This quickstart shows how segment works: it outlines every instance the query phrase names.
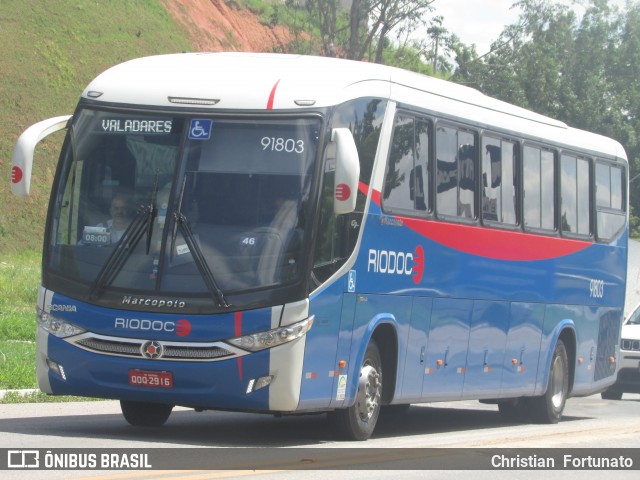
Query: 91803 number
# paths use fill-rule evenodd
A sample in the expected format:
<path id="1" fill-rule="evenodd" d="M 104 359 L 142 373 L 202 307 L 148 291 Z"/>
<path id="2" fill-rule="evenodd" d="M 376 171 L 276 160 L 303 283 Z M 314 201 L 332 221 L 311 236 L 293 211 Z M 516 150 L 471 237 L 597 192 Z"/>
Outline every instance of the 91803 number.
<path id="1" fill-rule="evenodd" d="M 264 136 L 261 140 L 263 151 L 269 150 L 270 151 L 290 153 L 303 153 L 305 150 L 305 145 L 303 140 L 298 140 L 290 138 L 274 137 L 270 137 Z"/>

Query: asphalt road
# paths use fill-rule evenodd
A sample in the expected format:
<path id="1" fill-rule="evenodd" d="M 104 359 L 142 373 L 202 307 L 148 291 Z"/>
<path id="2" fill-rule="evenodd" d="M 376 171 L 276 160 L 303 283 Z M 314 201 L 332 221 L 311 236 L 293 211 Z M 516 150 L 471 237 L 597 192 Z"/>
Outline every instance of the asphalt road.
<path id="1" fill-rule="evenodd" d="M 414 405 L 406 413 L 382 416 L 373 438 L 366 442 L 335 442 L 324 415 L 277 418 L 267 415 L 220 412 L 198 412 L 177 408 L 165 426 L 156 430 L 130 427 L 121 416 L 118 403 L 110 401 L 79 403 L 0 405 L 0 449 L 68 449 L 72 452 L 81 452 L 85 449 L 126 448 L 135 453 L 150 448 L 167 448 L 174 452 L 205 455 L 213 450 L 196 450 L 204 447 L 229 448 L 226 460 L 238 462 L 247 467 L 226 471 L 195 471 L 182 469 L 178 471 L 34 471 L 18 470 L 0 471 L 0 478 L 44 478 L 48 479 L 73 478 L 132 479 L 153 478 L 193 480 L 250 476 L 262 479 L 291 478 L 317 479 L 334 478 L 454 478 L 451 464 L 441 470 L 396 470 L 396 465 L 411 466 L 415 449 L 430 449 L 426 453 L 440 459 L 448 456 L 455 460 L 444 448 L 463 449 L 455 451 L 457 455 L 472 455 L 480 449 L 535 449 L 552 448 L 559 452 L 568 452 L 577 447 L 596 453 L 603 448 L 632 448 L 640 456 L 640 395 L 624 394 L 622 401 L 603 400 L 598 396 L 569 399 L 563 421 L 556 425 L 512 424 L 504 422 L 494 406 L 471 401 Z M 276 464 L 271 469 L 265 459 L 272 459 L 273 447 L 304 448 L 300 457 L 312 463 L 326 451 L 332 471 L 300 471 Z M 540 471 L 504 471 L 485 470 L 471 473 L 474 478 L 535 478 L 539 478 Z M 550 471 L 543 472 L 551 478 L 602 478 L 603 471 Z M 637 478 L 639 470 L 608 472 L 605 478 Z M 398 448 L 398 455 L 389 455 L 389 451 L 377 449 Z M 345 468 L 357 468 L 357 471 L 340 472 Z"/>

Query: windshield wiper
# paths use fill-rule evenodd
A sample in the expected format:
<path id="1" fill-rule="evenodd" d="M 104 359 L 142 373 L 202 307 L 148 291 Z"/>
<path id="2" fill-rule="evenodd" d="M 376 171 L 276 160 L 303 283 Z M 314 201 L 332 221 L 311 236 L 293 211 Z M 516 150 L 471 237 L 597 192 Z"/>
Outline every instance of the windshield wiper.
<path id="1" fill-rule="evenodd" d="M 140 207 L 134 218 L 123 233 L 114 250 L 103 265 L 92 286 L 89 295 L 90 300 L 98 298 L 104 287 L 112 282 L 140 241 L 146 231 L 147 235 L 146 244 L 146 254 L 149 255 L 153 228 L 153 224 L 157 213 L 157 209 L 155 205 L 157 193 L 158 179 L 158 174 L 156 174 L 150 204 Z"/>
<path id="2" fill-rule="evenodd" d="M 220 306 L 228 309 L 231 305 L 226 300 L 222 291 L 219 287 L 209 266 L 194 236 L 189 223 L 186 217 L 181 211 L 186 182 L 186 175 L 185 175 L 177 205 L 176 211 L 174 213 L 174 226 L 171 243 L 171 257 L 175 248 L 176 237 L 178 227 L 182 234 L 197 267 L 213 299 Z"/>
<path id="3" fill-rule="evenodd" d="M 116 247 L 103 265 L 92 286 L 89 296 L 90 299 L 95 300 L 100 294 L 104 287 L 112 282 L 116 274 L 121 270 L 129 256 L 134 250 L 146 231 L 150 230 L 148 224 L 153 222 L 154 215 L 151 206 L 142 206 L 132 221 L 124 232 Z"/>

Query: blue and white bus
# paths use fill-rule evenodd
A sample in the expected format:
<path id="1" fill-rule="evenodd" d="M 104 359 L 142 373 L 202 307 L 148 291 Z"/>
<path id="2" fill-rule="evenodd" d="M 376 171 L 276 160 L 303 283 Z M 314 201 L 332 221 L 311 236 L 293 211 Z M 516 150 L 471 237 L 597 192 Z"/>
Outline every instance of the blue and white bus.
<path id="1" fill-rule="evenodd" d="M 384 66 L 335 59 L 267 54 L 196 53 L 156 56 L 129 61 L 105 71 L 85 88 L 74 115 L 39 122 L 22 133 L 13 157 L 12 188 L 17 195 L 28 195 L 34 150 L 38 141 L 56 130 L 67 129 L 52 189 L 46 225 L 37 314 L 37 378 L 41 390 L 54 395 L 77 395 L 120 400 L 125 419 L 133 425 L 162 426 L 175 406 L 284 414 L 325 412 L 343 438 L 368 439 L 384 406 L 470 399 L 496 404 L 505 416 L 529 415 L 533 421 L 558 422 L 568 397 L 600 393 L 614 382 L 625 293 L 628 220 L 628 162 L 620 143 L 485 96 L 474 89 Z"/>

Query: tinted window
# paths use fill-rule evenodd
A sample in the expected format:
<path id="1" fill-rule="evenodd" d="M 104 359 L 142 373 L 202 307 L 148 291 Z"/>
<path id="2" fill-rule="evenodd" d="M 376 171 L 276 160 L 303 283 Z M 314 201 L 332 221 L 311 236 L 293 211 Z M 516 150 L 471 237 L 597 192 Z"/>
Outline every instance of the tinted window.
<path id="1" fill-rule="evenodd" d="M 555 168 L 553 152 L 536 147 L 525 146 L 523 160 L 524 211 L 524 228 L 553 230 L 555 226 Z"/>
<path id="2" fill-rule="evenodd" d="M 326 280 L 342 266 L 353 250 L 359 234 L 366 197 L 364 193 L 359 190 L 356 211 L 345 215 L 335 215 L 333 209 L 335 171 L 325 166 L 322 183 L 322 189 L 320 201 L 320 216 L 314 254 L 314 266 L 311 288 L 316 287 Z M 365 185 L 369 185 L 386 105 L 384 101 L 377 99 L 362 98 L 337 106 L 330 121 L 330 128 L 346 127 L 352 131 L 358 152 L 360 163 L 360 182 Z"/>
<path id="3" fill-rule="evenodd" d="M 611 239 L 624 227 L 626 220 L 626 215 L 624 209 L 624 192 L 623 185 L 624 173 L 623 169 L 619 166 L 599 161 L 596 165 L 596 189 L 597 231 L 599 239 Z"/>
<path id="4" fill-rule="evenodd" d="M 442 216 L 453 216 L 463 218 L 476 218 L 475 197 L 475 150 L 475 136 L 472 132 L 442 125 L 438 125 L 436 137 L 437 187 L 437 195 L 436 199 L 438 214 Z"/>
<path id="5" fill-rule="evenodd" d="M 589 165 L 588 160 L 570 155 L 562 155 L 561 162 L 561 200 L 562 204 L 561 211 L 561 228 L 563 232 L 584 235 L 590 235 L 589 206 Z"/>
<path id="6" fill-rule="evenodd" d="M 409 213 L 416 211 L 426 211 L 428 205 L 429 173 L 429 124 L 425 121 L 406 114 L 399 114 L 396 119 L 385 180 L 385 185 L 383 199 L 385 210 L 394 211 L 405 211 Z"/>
<path id="7" fill-rule="evenodd" d="M 517 225 L 516 206 L 516 175 L 517 145 L 513 142 L 485 136 L 483 140 L 482 155 L 482 214 L 484 220 L 512 225 Z"/>

